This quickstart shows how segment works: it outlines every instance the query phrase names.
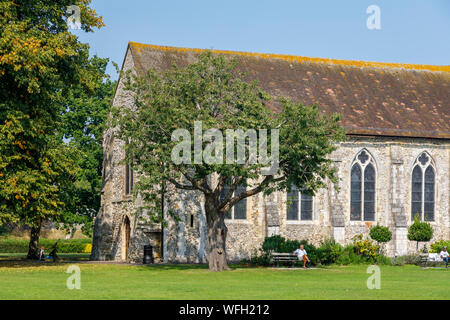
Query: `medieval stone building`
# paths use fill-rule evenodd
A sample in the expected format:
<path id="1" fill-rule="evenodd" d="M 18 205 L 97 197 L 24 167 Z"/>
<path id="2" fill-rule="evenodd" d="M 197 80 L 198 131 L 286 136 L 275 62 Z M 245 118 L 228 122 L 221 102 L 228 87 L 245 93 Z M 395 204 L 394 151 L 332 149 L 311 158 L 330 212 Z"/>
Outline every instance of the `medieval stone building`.
<path id="1" fill-rule="evenodd" d="M 393 239 L 387 246 L 388 255 L 403 255 L 415 250 L 415 244 L 407 240 L 407 228 L 417 212 L 423 220 L 429 221 L 434 230 L 434 240 L 450 240 L 450 67 L 378 63 L 307 58 L 294 56 L 222 51 L 217 52 L 237 57 L 240 69 L 246 71 L 249 80 L 258 80 L 262 88 L 271 94 L 287 96 L 306 105 L 317 103 L 323 112 L 337 112 L 343 115 L 342 122 L 348 137 L 331 156 L 339 168 L 339 192 L 331 186 L 321 190 L 313 197 L 293 192 L 294 201 L 288 206 L 286 193 L 276 193 L 266 198 L 260 194 L 246 199 L 233 209 L 226 222 L 228 229 L 228 256 L 231 261 L 249 257 L 268 235 L 278 234 L 291 239 L 305 239 L 315 244 L 327 238 L 332 238 L 343 244 L 350 243 L 356 234 L 367 234 L 370 226 L 378 223 L 389 227 L 393 233 Z M 96 219 L 92 259 L 142 261 L 144 244 L 154 245 L 156 256 L 165 262 L 205 263 L 207 258 L 206 223 L 201 195 L 192 191 L 178 191 L 178 200 L 171 208 L 179 215 L 181 222 L 169 221 L 166 228 L 137 219 L 133 212 L 132 190 L 133 183 L 137 178 L 130 168 L 120 163 L 124 156 L 123 143 L 114 136 L 114 128 L 104 133 L 104 184 L 101 209 Z M 165 70 L 174 64 L 184 65 L 195 60 L 201 50 L 129 43 L 122 70 L 142 73 L 151 68 Z M 120 78 L 113 106 L 133 107 L 133 98 L 124 92 L 124 80 Z"/>

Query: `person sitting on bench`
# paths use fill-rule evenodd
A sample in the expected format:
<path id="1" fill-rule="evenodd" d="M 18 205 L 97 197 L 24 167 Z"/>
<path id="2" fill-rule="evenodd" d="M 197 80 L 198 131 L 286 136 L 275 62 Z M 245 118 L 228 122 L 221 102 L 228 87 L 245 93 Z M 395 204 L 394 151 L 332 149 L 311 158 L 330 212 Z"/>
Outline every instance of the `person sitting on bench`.
<path id="1" fill-rule="evenodd" d="M 305 270 L 306 268 L 306 262 L 310 262 L 310 259 L 308 258 L 306 250 L 304 249 L 304 245 L 301 245 L 300 248 L 294 251 L 294 255 L 297 255 L 299 261 L 303 261 L 304 266 L 303 267 Z"/>
<path id="2" fill-rule="evenodd" d="M 449 253 L 447 251 L 447 247 L 444 246 L 441 252 L 440 253 L 440 257 L 444 260 L 446 264 L 446 268 L 448 268 L 449 258 Z"/>

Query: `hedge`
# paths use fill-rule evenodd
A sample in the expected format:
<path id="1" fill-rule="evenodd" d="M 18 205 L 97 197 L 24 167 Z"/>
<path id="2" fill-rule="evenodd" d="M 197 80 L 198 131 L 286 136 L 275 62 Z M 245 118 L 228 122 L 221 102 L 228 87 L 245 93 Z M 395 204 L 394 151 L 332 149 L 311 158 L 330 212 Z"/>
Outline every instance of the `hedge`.
<path id="1" fill-rule="evenodd" d="M 46 251 L 48 251 L 52 248 L 56 241 L 58 241 L 58 253 L 90 253 L 92 246 L 92 239 L 70 239 L 66 240 L 44 239 L 39 239 L 39 247 L 45 247 Z M 28 252 L 29 239 L 20 239 L 0 238 L 0 253 L 24 253 Z"/>

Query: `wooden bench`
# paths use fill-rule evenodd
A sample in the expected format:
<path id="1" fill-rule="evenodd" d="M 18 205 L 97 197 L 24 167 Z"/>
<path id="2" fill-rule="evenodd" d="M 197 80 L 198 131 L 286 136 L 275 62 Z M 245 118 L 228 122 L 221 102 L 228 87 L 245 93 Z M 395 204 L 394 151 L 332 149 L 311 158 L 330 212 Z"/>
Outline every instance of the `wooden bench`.
<path id="1" fill-rule="evenodd" d="M 293 267 L 295 263 L 299 261 L 297 256 L 291 253 L 279 253 L 273 252 L 271 255 L 273 264 L 275 262 L 278 268 L 280 263 L 290 263 Z"/>

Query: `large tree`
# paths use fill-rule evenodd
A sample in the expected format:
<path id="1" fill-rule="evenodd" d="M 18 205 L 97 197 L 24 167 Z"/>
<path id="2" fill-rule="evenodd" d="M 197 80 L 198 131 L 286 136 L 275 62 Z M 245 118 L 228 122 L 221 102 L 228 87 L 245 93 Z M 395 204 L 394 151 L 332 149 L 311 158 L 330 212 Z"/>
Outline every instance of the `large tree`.
<path id="1" fill-rule="evenodd" d="M 135 108 L 130 109 L 122 106 L 113 111 L 113 125 L 118 127 L 118 136 L 125 142 L 126 160 L 140 176 L 135 189 L 146 205 L 139 208 L 139 212 L 145 212 L 154 219 L 163 219 L 161 192 L 168 205 L 177 197 L 177 192 L 169 192 L 170 189 L 195 191 L 203 194 L 209 241 L 209 269 L 216 271 L 227 269 L 226 246 L 227 228 L 224 220 L 228 211 L 241 200 L 262 192 L 266 195 L 278 190 L 289 190 L 292 186 L 311 194 L 320 188 L 325 187 L 327 178 L 336 183 L 335 168 L 328 155 L 336 149 L 336 143 L 344 138 L 343 128 L 339 125 L 339 114 L 323 115 L 316 106 L 305 106 L 282 97 L 274 101 L 257 84 L 244 81 L 244 75 L 238 71 L 236 60 L 209 52 L 200 55 L 198 61 L 182 68 L 174 67 L 164 72 L 152 70 L 143 76 L 133 76 L 129 74 L 126 88 L 135 98 Z M 260 129 L 279 129 L 279 160 L 269 173 L 266 161 L 251 161 L 255 146 L 246 137 L 230 138 L 236 133 L 228 130 L 241 129 L 244 133 L 254 128 L 260 142 L 265 138 Z M 239 159 L 234 156 L 232 161 L 209 161 L 226 154 L 226 143 L 219 145 L 220 135 L 217 130 L 223 134 L 225 140 L 236 142 L 229 148 L 237 152 L 239 148 L 244 148 L 246 157 Z M 198 146 L 192 140 L 181 142 L 174 138 L 190 132 L 193 137 L 197 121 L 201 121 L 203 138 Z M 275 146 L 275 136 L 268 132 L 266 145 Z M 269 108 L 270 103 L 279 107 L 280 112 L 274 113 Z M 245 192 L 235 192 L 238 186 L 245 186 Z M 262 159 L 263 155 L 259 150 L 257 158 Z M 179 156 L 187 161 L 179 161 Z M 173 134 L 178 129 L 180 134 Z"/>
<path id="2" fill-rule="evenodd" d="M 76 87 L 71 90 L 66 101 L 66 107 L 61 120 L 62 124 L 58 129 L 58 138 L 73 147 L 77 151 L 74 160 L 79 169 L 73 183 L 68 186 L 64 203 L 63 213 L 60 218 L 61 226 L 73 235 L 76 227 L 82 224 L 82 230 L 85 235 L 92 236 L 93 228 L 93 220 L 100 207 L 102 184 L 102 174 L 103 158 L 102 137 L 116 84 L 116 81 L 112 81 L 106 71 L 109 59 L 104 59 L 94 56 L 91 60 L 91 64 L 97 70 L 98 74 L 94 90 L 88 91 Z"/>
<path id="3" fill-rule="evenodd" d="M 69 32 L 66 19 L 73 14 L 66 9 L 74 4 L 80 10 L 81 28 L 87 32 L 104 25 L 102 20 L 89 5 L 91 0 L 61 0 L 47 1 L 25 0 L 0 0 L 0 224 L 9 221 L 25 224 L 32 226 L 29 253 L 30 258 L 36 256 L 40 226 L 45 219 L 52 219 L 59 216 L 64 205 L 64 191 L 77 174 L 71 146 L 61 143 L 56 136 L 57 129 L 61 124 L 61 115 L 64 111 L 68 94 L 76 87 L 89 91 L 94 89 L 98 73 L 90 61 L 88 45 L 79 42 L 78 38 Z"/>

